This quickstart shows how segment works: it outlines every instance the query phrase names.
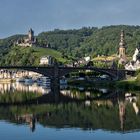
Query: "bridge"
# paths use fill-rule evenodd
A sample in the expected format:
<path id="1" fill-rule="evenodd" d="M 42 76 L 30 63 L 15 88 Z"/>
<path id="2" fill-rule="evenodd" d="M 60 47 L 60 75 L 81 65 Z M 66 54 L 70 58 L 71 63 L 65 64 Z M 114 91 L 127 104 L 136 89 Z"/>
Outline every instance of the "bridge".
<path id="1" fill-rule="evenodd" d="M 77 72 L 85 70 L 89 70 L 99 72 L 110 76 L 112 80 L 118 80 L 125 79 L 126 73 L 130 73 L 134 72 L 133 73 L 136 71 L 131 71 L 122 69 L 117 69 L 105 68 L 89 67 L 71 67 L 59 66 L 56 64 L 53 66 L 46 67 L 44 66 L 0 66 L 0 69 L 9 69 L 14 70 L 12 69 L 21 70 L 32 71 L 43 75 L 49 77 L 51 79 L 51 83 L 52 87 L 58 87 L 59 85 L 59 81 L 61 77 L 66 75 L 72 72 Z"/>
<path id="2" fill-rule="evenodd" d="M 92 67 L 68 67 L 55 65 L 53 66 L 46 67 L 44 66 L 0 66 L 0 69 L 9 69 L 13 70 L 11 69 L 21 70 L 32 71 L 43 75 L 48 77 L 52 79 L 52 78 L 54 79 L 55 78 L 59 78 L 68 74 L 72 72 L 76 72 L 85 70 L 89 70 L 98 72 L 108 75 L 114 80 L 118 80 L 123 79 L 125 78 L 125 74 L 130 72 L 134 72 L 136 71 L 121 69 L 104 68 Z"/>

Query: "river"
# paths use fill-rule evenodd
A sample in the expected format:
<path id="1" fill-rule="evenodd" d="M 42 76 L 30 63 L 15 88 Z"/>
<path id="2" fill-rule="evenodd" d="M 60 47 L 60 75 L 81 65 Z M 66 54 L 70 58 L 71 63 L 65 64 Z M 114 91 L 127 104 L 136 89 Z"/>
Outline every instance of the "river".
<path id="1" fill-rule="evenodd" d="M 98 140 L 104 139 L 113 140 L 131 140 L 133 139 L 138 140 L 140 135 L 140 92 L 132 91 L 123 91 L 119 89 L 110 89 L 100 88 L 90 87 L 86 88 L 82 87 L 69 87 L 65 86 L 60 88 L 60 93 L 56 95 L 55 93 L 50 92 L 50 89 L 33 84 L 34 85 L 25 85 L 21 83 L 0 83 L 0 136 L 2 140 L 59 140 L 57 139 L 66 140 L 86 140 L 84 139 L 91 140 L 95 139 Z"/>

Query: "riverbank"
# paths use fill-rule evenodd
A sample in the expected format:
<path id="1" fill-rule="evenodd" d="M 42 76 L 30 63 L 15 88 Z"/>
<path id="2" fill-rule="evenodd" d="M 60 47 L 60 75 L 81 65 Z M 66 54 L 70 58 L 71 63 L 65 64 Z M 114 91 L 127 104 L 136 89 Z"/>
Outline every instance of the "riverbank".
<path id="1" fill-rule="evenodd" d="M 131 90 L 140 90 L 140 81 L 135 80 L 131 80 L 127 79 L 129 80 L 124 80 L 115 82 L 115 86 L 118 88 L 121 88 Z"/>
<path id="2" fill-rule="evenodd" d="M 131 90 L 140 90 L 140 81 L 137 77 L 137 79 L 134 79 L 130 78 L 130 79 L 118 81 L 101 80 L 99 81 L 89 81 L 85 80 L 81 81 L 78 80 L 74 81 L 69 81 L 68 84 L 73 86 L 77 86 L 90 87 L 102 87 L 114 89 L 118 89 Z"/>

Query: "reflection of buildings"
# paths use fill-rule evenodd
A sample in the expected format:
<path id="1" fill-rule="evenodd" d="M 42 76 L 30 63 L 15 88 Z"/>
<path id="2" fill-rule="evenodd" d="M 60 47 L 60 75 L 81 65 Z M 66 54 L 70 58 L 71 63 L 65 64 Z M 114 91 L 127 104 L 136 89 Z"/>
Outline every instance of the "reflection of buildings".
<path id="1" fill-rule="evenodd" d="M 72 90 L 61 90 L 60 92 L 65 96 L 67 96 L 73 98 L 74 98 L 76 94 L 72 92 L 70 91 Z M 79 94 L 79 93 L 78 92 L 78 94 Z"/>
<path id="2" fill-rule="evenodd" d="M 50 89 L 47 89 L 41 86 L 39 86 L 36 84 L 30 85 L 26 85 L 22 83 L 14 82 L 16 83 L 0 83 L 0 93 L 5 93 L 9 91 L 10 92 L 18 91 L 25 92 L 29 92 L 40 93 L 45 94 L 50 92 Z"/>
<path id="3" fill-rule="evenodd" d="M 97 100 L 93 102 L 95 103 L 93 104 L 97 104 L 97 106 L 103 106 L 101 105 L 106 106 L 113 107 L 113 102 L 110 100 Z"/>
<path id="4" fill-rule="evenodd" d="M 0 79 L 3 79 L 1 80 L 6 79 L 14 79 L 24 77 L 29 77 L 27 76 L 33 77 L 37 77 L 42 75 L 31 71 L 17 70 L 19 71 L 15 70 L 6 70 L 2 69 L 4 70 L 0 70 Z"/>
<path id="5" fill-rule="evenodd" d="M 137 105 L 137 98 L 135 94 L 130 93 L 126 93 L 125 96 L 125 100 L 129 102 L 130 103 L 132 103 L 133 108 L 137 116 L 138 112 L 139 114 L 139 109 Z"/>
<path id="6" fill-rule="evenodd" d="M 125 93 L 125 100 L 123 101 L 118 101 L 119 107 L 119 114 L 121 126 L 121 130 L 124 130 L 125 121 L 126 117 L 126 113 L 127 103 L 132 103 L 132 106 L 137 116 L 138 112 L 139 114 L 139 109 L 136 103 L 137 99 L 136 95 L 135 95 L 131 93 Z"/>
<path id="7" fill-rule="evenodd" d="M 136 103 L 134 101 L 132 104 L 135 112 L 137 116 L 138 112 L 139 114 L 139 109 Z"/>
<path id="8" fill-rule="evenodd" d="M 66 90 L 67 89 L 63 90 L 60 91 L 62 95 L 63 94 L 65 96 L 73 98 L 72 99 L 76 98 L 74 99 L 86 98 L 84 99 L 89 98 L 90 98 L 91 94 L 90 91 L 85 91 L 84 93 L 80 93 L 80 91 L 76 91 Z"/>

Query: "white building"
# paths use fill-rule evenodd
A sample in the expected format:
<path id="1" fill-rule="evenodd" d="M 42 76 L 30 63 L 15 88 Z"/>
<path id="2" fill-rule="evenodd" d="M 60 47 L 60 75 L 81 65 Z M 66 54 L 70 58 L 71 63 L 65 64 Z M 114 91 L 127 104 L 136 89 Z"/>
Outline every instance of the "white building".
<path id="1" fill-rule="evenodd" d="M 125 67 L 126 70 L 135 70 L 140 69 L 140 61 L 138 57 L 138 56 L 140 53 L 140 49 L 138 48 L 137 47 L 134 53 L 132 61 L 126 64 Z"/>
<path id="2" fill-rule="evenodd" d="M 50 56 L 44 56 L 40 58 L 40 65 L 51 65 L 52 63 L 52 57 Z"/>
<path id="3" fill-rule="evenodd" d="M 137 56 L 139 53 L 139 49 L 137 47 L 133 56 L 133 61 L 136 62 L 137 60 Z"/>
<path id="4" fill-rule="evenodd" d="M 129 63 L 125 65 L 125 69 L 128 70 L 135 70 L 140 69 L 140 61 L 137 60 L 136 62 L 129 62 Z"/>
<path id="5" fill-rule="evenodd" d="M 88 56 L 83 58 L 86 60 L 84 61 L 88 62 L 92 59 L 90 58 L 92 57 Z"/>

